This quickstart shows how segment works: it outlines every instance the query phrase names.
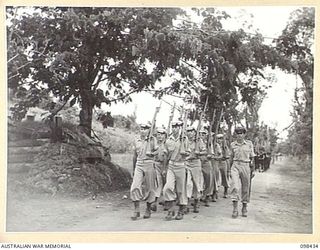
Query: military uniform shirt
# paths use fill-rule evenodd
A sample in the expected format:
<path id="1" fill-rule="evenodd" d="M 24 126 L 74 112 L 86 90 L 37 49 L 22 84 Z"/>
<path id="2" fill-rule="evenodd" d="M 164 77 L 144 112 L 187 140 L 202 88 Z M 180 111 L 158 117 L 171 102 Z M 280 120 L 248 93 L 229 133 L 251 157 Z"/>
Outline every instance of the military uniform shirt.
<path id="1" fill-rule="evenodd" d="M 173 138 L 175 137 L 171 135 L 166 142 L 166 145 L 168 150 L 168 154 L 169 160 L 173 161 L 174 162 L 182 162 L 184 161 L 185 157 L 180 154 L 181 148 L 181 142 L 179 137 L 177 138 Z"/>
<path id="2" fill-rule="evenodd" d="M 155 152 L 156 153 L 154 159 L 157 162 L 164 162 L 166 159 L 168 154 L 168 150 L 166 145 L 165 142 L 162 142 L 160 145 L 159 143 Z"/>
<path id="3" fill-rule="evenodd" d="M 137 160 L 146 160 L 153 159 L 153 157 L 152 156 L 148 156 L 146 155 L 147 147 L 148 143 L 147 138 L 144 140 L 140 138 L 139 138 L 135 141 L 134 148 L 135 153 L 136 151 L 137 156 Z M 155 148 L 154 147 L 154 139 L 151 139 L 150 145 L 151 143 L 151 149 Z"/>
<path id="4" fill-rule="evenodd" d="M 231 143 L 231 152 L 233 156 L 233 161 L 238 161 L 249 162 L 251 157 L 254 157 L 255 155 L 253 150 L 253 146 L 252 142 L 248 140 L 244 140 L 243 144 L 236 141 L 235 141 Z"/>

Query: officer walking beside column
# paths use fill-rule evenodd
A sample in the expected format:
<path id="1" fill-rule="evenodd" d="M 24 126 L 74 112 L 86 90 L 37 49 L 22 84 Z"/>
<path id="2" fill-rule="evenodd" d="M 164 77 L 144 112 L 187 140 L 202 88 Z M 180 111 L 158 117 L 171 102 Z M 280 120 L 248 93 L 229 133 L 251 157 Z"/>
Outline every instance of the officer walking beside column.
<path id="1" fill-rule="evenodd" d="M 245 140 L 245 136 L 246 130 L 242 127 L 236 127 L 235 132 L 236 140 L 231 143 L 231 153 L 230 157 L 231 175 L 231 199 L 233 203 L 233 207 L 232 218 L 238 218 L 238 202 L 240 201 L 242 204 L 242 216 L 247 218 L 247 205 L 250 199 L 250 191 L 251 179 L 253 175 L 254 167 L 250 164 L 254 156 L 253 145 L 251 141 Z"/>

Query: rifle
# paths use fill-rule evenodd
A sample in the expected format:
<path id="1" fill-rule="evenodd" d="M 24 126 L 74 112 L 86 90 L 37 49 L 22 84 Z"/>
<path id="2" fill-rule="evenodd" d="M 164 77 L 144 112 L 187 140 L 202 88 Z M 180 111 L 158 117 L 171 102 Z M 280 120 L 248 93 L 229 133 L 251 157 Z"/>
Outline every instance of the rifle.
<path id="1" fill-rule="evenodd" d="M 180 149 L 180 153 L 182 154 L 186 154 L 185 141 L 186 135 L 186 131 L 188 115 L 190 110 L 186 108 L 184 108 L 184 112 L 185 111 L 183 115 L 184 115 L 183 118 L 183 124 L 180 136 L 181 145 Z M 192 103 L 190 104 L 193 104 L 194 97 L 193 99 L 192 97 Z"/>
<path id="2" fill-rule="evenodd" d="M 186 154 L 186 150 L 184 142 L 185 142 L 186 132 L 187 117 L 188 117 L 189 110 L 185 110 L 183 122 L 183 124 L 180 136 L 181 145 L 180 149 L 180 153 L 182 154 Z"/>
<path id="3" fill-rule="evenodd" d="M 199 146 L 199 135 L 201 127 L 201 122 L 202 120 L 207 107 L 208 101 L 208 96 L 207 96 L 203 111 L 201 112 L 200 116 L 199 121 L 196 132 L 196 138 L 195 151 L 198 152 L 200 151 Z"/>
<path id="4" fill-rule="evenodd" d="M 210 123 L 208 134 L 207 147 L 207 151 L 209 156 L 212 156 L 214 154 L 213 147 L 212 129 L 214 122 L 216 114 L 216 109 L 214 109 L 214 110 L 211 122 Z"/>
<path id="5" fill-rule="evenodd" d="M 216 136 L 218 132 L 220 123 L 223 115 L 223 107 L 222 107 L 218 121 L 215 128 L 215 133 L 213 137 L 213 147 L 215 150 L 216 140 Z"/>
<path id="6" fill-rule="evenodd" d="M 174 101 L 174 104 L 171 110 L 171 112 L 169 118 L 167 130 L 167 136 L 169 136 L 170 132 L 171 124 L 174 114 L 176 104 Z"/>
<path id="7" fill-rule="evenodd" d="M 181 107 L 180 116 L 179 120 L 183 121 L 184 120 L 185 108 L 186 110 L 185 105 L 185 104 L 187 96 L 185 96 L 183 100 L 183 105 Z"/>
<path id="8" fill-rule="evenodd" d="M 152 149 L 151 144 L 151 139 L 153 136 L 155 129 L 156 123 L 156 119 L 157 115 L 159 112 L 162 102 L 163 101 L 161 101 L 159 106 L 157 107 L 156 107 L 152 122 L 149 133 L 148 138 L 147 146 L 146 149 L 146 153 L 147 155 L 151 155 L 152 153 L 151 147 Z"/>

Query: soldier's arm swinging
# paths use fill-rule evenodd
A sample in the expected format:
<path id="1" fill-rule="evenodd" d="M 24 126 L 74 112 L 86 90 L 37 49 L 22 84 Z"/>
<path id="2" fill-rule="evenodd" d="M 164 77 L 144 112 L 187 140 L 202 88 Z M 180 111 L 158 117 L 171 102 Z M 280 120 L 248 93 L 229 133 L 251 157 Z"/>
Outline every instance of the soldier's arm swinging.
<path id="1" fill-rule="evenodd" d="M 254 149 L 252 143 L 251 146 L 252 146 L 251 148 L 250 157 L 249 155 L 250 161 L 249 165 L 250 167 L 250 176 L 252 179 L 255 175 L 255 171 L 254 160 L 255 153 L 254 155 Z"/>
<path id="2" fill-rule="evenodd" d="M 137 158 L 137 154 L 136 150 L 134 150 L 133 155 L 133 169 L 132 176 L 134 176 L 134 174 L 136 166 Z"/>
<path id="3" fill-rule="evenodd" d="M 232 147 L 230 149 L 229 167 L 228 172 L 227 173 L 230 179 L 231 175 L 231 170 L 233 163 L 234 153 Z"/>

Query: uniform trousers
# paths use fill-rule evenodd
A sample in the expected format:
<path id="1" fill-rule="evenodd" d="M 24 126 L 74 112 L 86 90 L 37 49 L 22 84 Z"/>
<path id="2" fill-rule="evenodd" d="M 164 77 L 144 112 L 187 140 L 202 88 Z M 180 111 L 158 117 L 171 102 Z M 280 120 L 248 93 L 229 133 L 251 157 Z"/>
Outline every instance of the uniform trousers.
<path id="1" fill-rule="evenodd" d="M 155 162 L 156 178 L 156 187 L 155 194 L 158 199 L 161 195 L 163 188 L 164 183 L 162 173 L 162 166 L 163 164 L 159 162 Z"/>
<path id="2" fill-rule="evenodd" d="M 213 183 L 211 192 L 213 193 L 218 192 L 219 187 L 221 182 L 220 171 L 216 160 L 212 160 L 211 163 L 213 174 Z"/>
<path id="3" fill-rule="evenodd" d="M 138 160 L 136 164 L 136 167 L 134 172 L 133 181 L 130 190 L 130 197 L 132 201 L 138 201 L 145 200 L 149 203 L 151 203 L 155 201 L 156 193 L 156 171 L 154 167 L 153 160 Z M 145 190 L 143 190 L 142 185 L 145 184 Z"/>
<path id="4" fill-rule="evenodd" d="M 194 199 L 198 199 L 201 198 L 203 190 L 203 182 L 204 184 L 203 176 L 201 168 L 201 163 L 200 159 L 194 159 L 196 160 L 192 160 L 186 161 L 187 177 L 187 197 L 190 198 L 193 196 Z"/>
<path id="5" fill-rule="evenodd" d="M 228 168 L 227 161 L 225 160 L 221 161 L 217 161 L 217 164 L 220 172 L 221 180 L 221 185 L 226 188 L 230 187 L 229 186 L 229 183 L 227 174 Z"/>
<path id="6" fill-rule="evenodd" d="M 243 203 L 248 203 L 250 198 L 249 196 L 250 184 L 250 170 L 249 163 L 235 162 L 233 162 L 233 164 L 231 168 L 231 191 L 230 195 L 232 201 L 239 201 L 239 200 Z"/>
<path id="7" fill-rule="evenodd" d="M 201 162 L 202 164 L 202 171 L 204 179 L 203 192 L 203 196 L 205 197 L 213 194 L 213 186 L 214 182 L 213 177 L 214 179 L 213 173 L 213 169 L 211 165 L 211 162 L 207 160 L 205 160 Z"/>
<path id="8" fill-rule="evenodd" d="M 179 205 L 187 205 L 188 199 L 187 200 L 186 187 L 186 168 L 184 162 L 174 162 L 170 161 L 169 164 L 166 177 L 166 182 L 164 186 L 163 191 L 164 200 L 167 201 L 178 201 Z"/>

